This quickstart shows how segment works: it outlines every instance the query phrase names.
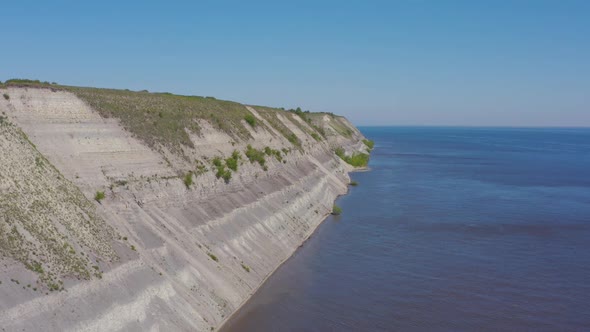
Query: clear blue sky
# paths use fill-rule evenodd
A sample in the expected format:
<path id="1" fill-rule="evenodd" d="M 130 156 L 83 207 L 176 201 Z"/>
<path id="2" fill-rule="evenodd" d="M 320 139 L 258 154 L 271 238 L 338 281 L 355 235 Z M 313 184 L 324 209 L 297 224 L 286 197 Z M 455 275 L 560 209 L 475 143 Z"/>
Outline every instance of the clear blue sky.
<path id="1" fill-rule="evenodd" d="M 359 125 L 415 124 L 438 125 L 541 125 L 590 126 L 590 1 L 553 0 L 423 1 L 173 1 L 19 1 L 3 1 L 0 10 L 0 80 L 17 77 L 56 81 L 62 84 L 137 89 L 209 96 L 260 105 L 292 107 L 343 114 Z"/>

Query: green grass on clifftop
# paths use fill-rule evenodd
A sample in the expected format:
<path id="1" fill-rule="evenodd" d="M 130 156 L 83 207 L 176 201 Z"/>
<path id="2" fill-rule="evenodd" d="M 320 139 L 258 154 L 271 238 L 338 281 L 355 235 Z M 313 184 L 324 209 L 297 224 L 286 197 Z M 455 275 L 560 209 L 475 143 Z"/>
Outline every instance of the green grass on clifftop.
<path id="1" fill-rule="evenodd" d="M 126 129 L 145 142 L 151 147 L 155 147 L 159 144 L 175 151 L 179 151 L 182 145 L 193 147 L 187 130 L 196 134 L 200 134 L 200 129 L 197 119 L 205 119 L 216 128 L 226 133 L 235 139 L 247 139 L 251 137 L 248 131 L 243 124 L 241 120 L 254 118 L 244 105 L 236 102 L 220 100 L 210 97 L 176 95 L 168 93 L 152 93 L 145 91 L 138 91 L 64 86 L 52 83 L 35 80 L 13 79 L 0 84 L 0 88 L 9 86 L 22 87 L 48 88 L 54 91 L 63 90 L 73 93 L 106 118 L 117 118 Z"/>
<path id="2" fill-rule="evenodd" d="M 69 88 L 69 90 L 85 101 L 93 108 L 100 112 L 103 117 L 115 117 L 119 119 L 124 127 L 133 133 L 152 147 L 158 143 L 175 150 L 182 145 L 194 147 L 185 129 L 197 134 L 201 131 L 197 119 L 203 119 L 208 121 L 216 128 L 237 139 L 246 139 L 251 137 L 241 121 L 251 113 L 242 105 L 234 102 L 218 100 L 212 97 L 182 96 L 163 93 L 134 92 L 130 91 L 86 88 Z"/>
<path id="3" fill-rule="evenodd" d="M 283 136 L 293 145 L 301 150 L 304 144 L 294 131 L 296 127 L 300 131 L 312 136 L 315 141 L 320 141 L 327 136 L 326 128 L 321 120 L 326 115 L 331 116 L 331 121 L 325 125 L 332 127 L 337 134 L 351 139 L 353 131 L 344 119 L 331 113 L 316 113 L 304 112 L 299 109 L 289 111 L 279 108 L 253 106 L 265 121 L 260 121 L 242 104 L 236 102 L 220 100 L 210 97 L 176 95 L 169 93 L 153 93 L 146 91 L 137 91 L 67 86 L 36 80 L 12 79 L 0 84 L 0 88 L 13 87 L 44 88 L 53 91 L 67 91 L 74 94 L 106 118 L 117 118 L 124 128 L 156 150 L 163 147 L 175 153 L 184 154 L 183 147 L 194 148 L 189 133 L 201 134 L 199 120 L 204 120 L 210 123 L 213 127 L 226 133 L 236 141 L 244 141 L 252 138 L 248 127 L 270 127 Z M 7 95 L 3 98 L 11 98 Z"/>

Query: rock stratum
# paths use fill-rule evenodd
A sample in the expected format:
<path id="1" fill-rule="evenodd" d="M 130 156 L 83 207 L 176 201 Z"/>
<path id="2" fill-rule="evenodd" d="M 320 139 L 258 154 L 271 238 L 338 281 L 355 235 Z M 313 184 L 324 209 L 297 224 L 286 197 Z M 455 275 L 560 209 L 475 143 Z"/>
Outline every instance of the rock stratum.
<path id="1" fill-rule="evenodd" d="M 0 327 L 5 331 L 115 331 L 119 330 L 206 331 L 215 330 L 250 297 L 269 275 L 301 245 L 332 210 L 335 197 L 347 193 L 348 173 L 355 168 L 333 153 L 365 157 L 370 152 L 362 134 L 345 118 L 325 113 L 292 112 L 267 107 L 249 106 L 208 97 L 179 96 L 170 94 L 73 87 L 16 80 L 0 85 L 0 308 Z"/>

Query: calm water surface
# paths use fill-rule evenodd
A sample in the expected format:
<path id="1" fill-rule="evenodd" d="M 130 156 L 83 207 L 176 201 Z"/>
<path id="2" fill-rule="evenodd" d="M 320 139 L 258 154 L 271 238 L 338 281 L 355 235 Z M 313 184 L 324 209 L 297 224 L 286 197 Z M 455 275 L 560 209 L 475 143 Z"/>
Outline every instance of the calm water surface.
<path id="1" fill-rule="evenodd" d="M 397 128 L 361 128 L 365 135 L 377 142 L 370 164 L 372 171 L 351 175 L 360 184 L 337 201 L 343 210 L 342 216 L 328 218 L 309 241 L 264 284 L 260 290 L 226 326 L 227 331 L 590 331 L 590 129 L 484 129 L 450 128 Z"/>

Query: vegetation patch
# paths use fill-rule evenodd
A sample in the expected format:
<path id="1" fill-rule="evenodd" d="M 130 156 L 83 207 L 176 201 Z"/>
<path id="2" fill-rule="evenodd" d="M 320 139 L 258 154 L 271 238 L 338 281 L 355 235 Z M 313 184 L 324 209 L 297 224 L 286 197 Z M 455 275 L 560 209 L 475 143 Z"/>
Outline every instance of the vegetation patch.
<path id="1" fill-rule="evenodd" d="M 257 123 L 256 122 L 256 118 L 251 114 L 246 114 L 244 118 L 244 119 L 251 127 L 255 127 Z"/>
<path id="2" fill-rule="evenodd" d="M 267 146 L 266 148 L 265 146 L 264 153 L 268 156 L 274 156 L 276 160 L 278 160 L 280 163 L 283 159 L 282 158 L 281 152 L 282 151 L 273 149 Z"/>
<path id="3" fill-rule="evenodd" d="M 265 158 L 265 154 L 261 151 L 252 147 L 251 145 L 248 145 L 245 154 L 251 163 L 255 163 L 256 162 L 260 164 L 260 166 L 264 167 L 266 162 Z"/>
<path id="4" fill-rule="evenodd" d="M 94 198 L 96 201 L 100 203 L 105 197 L 105 195 L 104 191 L 97 191 Z"/>
<path id="5" fill-rule="evenodd" d="M 298 146 L 301 146 L 301 143 L 297 137 L 293 132 L 292 134 L 288 135 L 287 138 L 291 144 Z"/>
<path id="6" fill-rule="evenodd" d="M 182 153 L 182 146 L 194 147 L 187 132 L 200 133 L 200 129 L 197 120 L 203 119 L 209 122 L 217 129 L 227 133 L 230 137 L 246 139 L 251 138 L 250 134 L 240 121 L 250 115 L 244 105 L 235 102 L 219 100 L 211 97 L 189 96 L 174 95 L 169 93 L 161 93 L 137 92 L 121 90 L 69 87 L 64 88 L 75 94 L 99 112 L 105 118 L 114 117 L 119 119 L 124 127 L 153 148 L 162 145 L 177 153 Z"/>
<path id="7" fill-rule="evenodd" d="M 215 157 L 213 160 L 213 164 L 217 171 L 216 172 L 216 178 L 220 179 L 221 177 L 227 184 L 231 178 L 232 174 L 230 170 L 225 168 L 227 167 L 226 166 L 223 161 L 220 157 Z M 233 160 L 233 157 L 227 158 Z M 236 165 L 236 171 L 237 169 L 237 163 Z"/>
<path id="8" fill-rule="evenodd" d="M 301 149 L 301 144 L 296 135 L 279 119 L 277 115 L 279 114 L 283 115 L 287 120 L 288 118 L 289 112 L 279 109 L 273 108 L 260 106 L 256 106 L 256 108 L 259 112 L 261 116 L 265 118 L 266 121 L 282 135 L 292 144 Z M 296 122 L 295 125 L 299 125 Z"/>
<path id="9" fill-rule="evenodd" d="M 186 186 L 188 190 L 193 183 L 193 173 L 191 172 L 187 172 L 189 173 L 185 174 L 183 182 L 184 182 L 185 186 Z"/>
<path id="10" fill-rule="evenodd" d="M 242 263 L 241 265 L 244 270 L 249 273 L 250 271 L 250 267 L 249 267 L 246 265 Z"/>
<path id="11" fill-rule="evenodd" d="M 194 174 L 198 176 L 199 175 L 201 175 L 207 172 L 208 170 L 207 168 L 202 161 L 196 161 L 197 164 L 195 173 Z"/>
<path id="12" fill-rule="evenodd" d="M 373 150 L 374 148 L 374 142 L 373 140 L 363 139 L 363 143 L 368 147 L 369 151 Z"/>
<path id="13" fill-rule="evenodd" d="M 225 168 L 225 165 L 222 165 L 217 168 L 216 176 L 218 179 L 221 178 L 227 183 L 230 181 L 232 174 L 230 170 Z"/>
<path id="14" fill-rule="evenodd" d="M 325 138 L 326 136 L 326 134 L 325 129 L 316 125 L 312 124 L 312 126 L 321 136 Z"/>
<path id="15" fill-rule="evenodd" d="M 209 252 L 209 253 L 206 254 L 213 260 L 213 261 L 218 262 L 218 260 L 217 256 L 216 256 L 213 254 Z"/>
<path id="16" fill-rule="evenodd" d="M 4 93 L 3 96 L 5 100 L 9 100 L 10 98 L 10 96 L 6 93 Z"/>
<path id="17" fill-rule="evenodd" d="M 354 181 L 352 181 L 348 184 L 351 186 L 358 186 L 358 182 Z"/>
<path id="18" fill-rule="evenodd" d="M 368 154 L 362 153 L 355 153 L 351 156 L 347 156 L 342 148 L 337 148 L 335 151 L 336 155 L 338 156 L 347 163 L 355 167 L 366 167 L 368 164 L 370 156 Z"/>
<path id="19" fill-rule="evenodd" d="M 342 209 L 339 206 L 335 205 L 333 207 L 332 213 L 330 214 L 335 215 L 340 215 L 342 213 Z"/>
<path id="20" fill-rule="evenodd" d="M 227 158 L 225 161 L 228 168 L 235 172 L 237 172 L 238 168 L 238 164 L 240 159 L 241 159 L 241 156 L 239 152 L 240 151 L 234 150 L 231 156 L 232 157 Z"/>
<path id="21" fill-rule="evenodd" d="M 329 125 L 339 134 L 347 138 L 352 138 L 353 132 L 350 128 L 341 122 L 335 117 L 333 117 L 332 121 L 329 122 Z"/>
<path id="22" fill-rule="evenodd" d="M 313 124 L 316 113 L 304 112 L 299 108 L 287 111 L 283 109 L 257 106 L 258 113 L 266 120 L 262 123 L 242 104 L 209 97 L 176 95 L 169 93 L 151 93 L 145 90 L 137 91 L 65 86 L 37 80 L 19 79 L 12 79 L 0 84 L 0 87 L 16 86 L 21 87 L 47 88 L 53 91 L 67 91 L 76 95 L 105 118 L 117 118 L 123 127 L 152 148 L 161 152 L 163 147 L 177 154 L 184 155 L 183 147 L 195 148 L 189 136 L 190 133 L 200 134 L 199 120 L 205 120 L 237 141 L 241 141 L 252 138 L 246 126 L 256 127 L 260 126 L 273 128 L 286 138 L 290 143 L 300 149 L 302 143 L 283 121 L 289 121 L 318 141 L 326 136 L 323 129 Z M 337 123 L 338 130 L 346 132 L 346 125 Z M 307 125 L 292 118 L 298 115 Z M 279 119 L 279 114 L 285 118 Z"/>

